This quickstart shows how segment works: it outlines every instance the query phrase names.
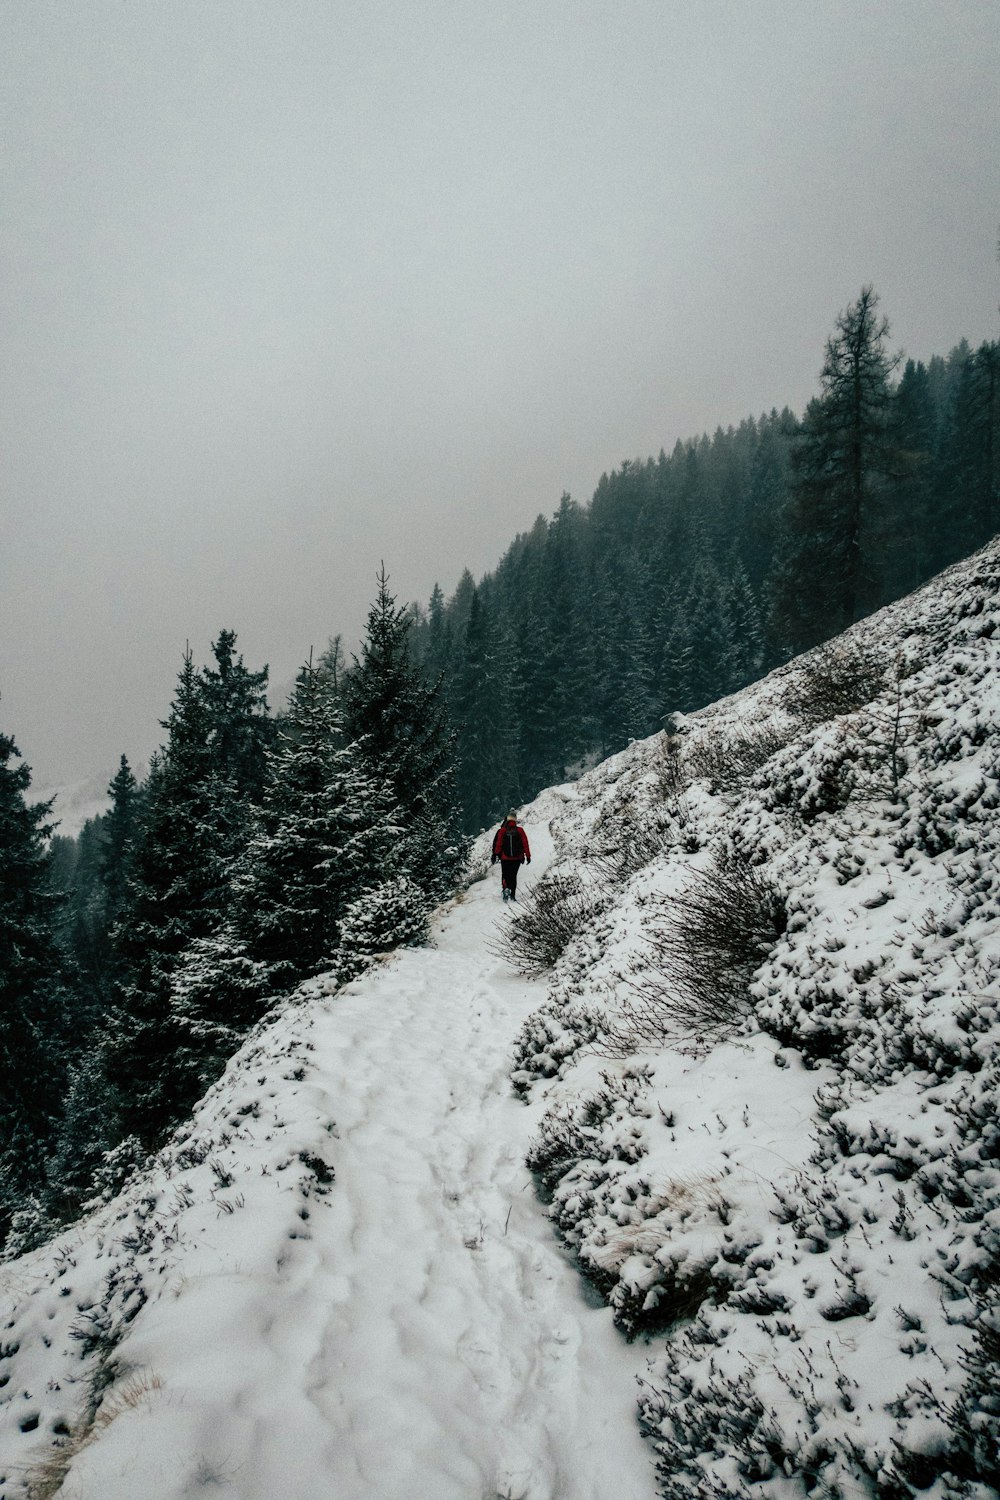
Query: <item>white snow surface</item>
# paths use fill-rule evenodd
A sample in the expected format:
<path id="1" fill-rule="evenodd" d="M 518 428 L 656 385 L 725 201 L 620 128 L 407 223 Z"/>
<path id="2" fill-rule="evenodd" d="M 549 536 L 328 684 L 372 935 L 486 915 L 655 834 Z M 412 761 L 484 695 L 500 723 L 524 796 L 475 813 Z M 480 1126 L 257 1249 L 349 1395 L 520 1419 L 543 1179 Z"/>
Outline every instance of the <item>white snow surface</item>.
<path id="1" fill-rule="evenodd" d="M 62 1493 L 69 1500 L 178 1500 L 219 1493 L 241 1500 L 475 1500 L 509 1496 L 513 1500 L 650 1500 L 653 1472 L 634 1420 L 635 1378 L 644 1363 L 640 1349 L 627 1346 L 553 1237 L 523 1159 L 538 1114 L 513 1097 L 508 1077 L 512 1036 L 540 997 L 538 985 L 517 978 L 488 948 L 500 909 L 498 880 L 477 883 L 440 914 L 429 949 L 403 951 L 338 993 L 321 981 L 306 987 L 236 1056 L 191 1123 L 122 1197 L 48 1246 L 0 1269 L 0 1369 L 9 1376 L 0 1394 L 0 1491 L 6 1500 L 25 1495 L 54 1437 L 78 1430 L 102 1355 L 79 1335 L 113 1329 L 113 1376 L 96 1425 L 69 1466 Z M 537 872 L 550 854 L 542 801 L 529 822 Z"/>

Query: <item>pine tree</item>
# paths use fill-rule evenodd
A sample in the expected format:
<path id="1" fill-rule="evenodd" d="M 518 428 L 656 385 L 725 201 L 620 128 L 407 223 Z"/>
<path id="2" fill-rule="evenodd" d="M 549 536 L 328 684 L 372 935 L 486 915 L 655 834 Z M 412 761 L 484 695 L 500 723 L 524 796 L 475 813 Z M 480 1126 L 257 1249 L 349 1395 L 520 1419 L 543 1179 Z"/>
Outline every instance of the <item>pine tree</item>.
<path id="1" fill-rule="evenodd" d="M 719 573 L 706 552 L 702 556 L 695 569 L 685 607 L 692 646 L 691 661 L 688 678 L 689 704 L 691 709 L 701 708 L 726 693 L 733 681 L 736 669 L 734 631 L 727 590 Z"/>
<path id="2" fill-rule="evenodd" d="M 0 734 L 0 1242 L 7 1234 L 14 1215 L 44 1183 L 44 1162 L 53 1135 L 53 1123 L 64 1078 L 65 1014 L 55 944 L 57 898 L 51 887 L 46 846 L 52 802 L 29 806 L 25 797 L 31 778 L 12 738 Z"/>
<path id="3" fill-rule="evenodd" d="M 895 463 L 880 507 L 878 546 L 881 557 L 882 603 L 917 587 L 934 572 L 934 547 L 931 539 L 938 422 L 928 370 L 922 362 L 908 361 L 894 395 L 891 416 Z"/>
<path id="4" fill-rule="evenodd" d="M 762 671 L 765 650 L 763 623 L 760 610 L 745 569 L 735 556 L 731 555 L 724 573 L 723 606 L 729 622 L 731 639 L 729 648 L 730 670 L 729 680 L 720 692 L 732 692 L 757 679 Z"/>
<path id="5" fill-rule="evenodd" d="M 327 646 L 319 656 L 318 671 L 324 679 L 327 688 L 336 701 L 339 697 L 346 668 L 346 660 L 342 634 L 338 633 L 329 639 Z"/>
<path id="6" fill-rule="evenodd" d="M 390 805 L 397 809 L 405 844 L 404 870 L 429 897 L 440 898 L 451 891 L 466 861 L 466 844 L 461 832 L 461 814 L 454 782 L 455 738 L 447 723 L 440 684 L 428 685 L 410 658 L 408 642 L 409 625 L 406 611 L 396 606 L 384 569 L 379 572 L 377 597 L 369 613 L 360 657 L 356 657 L 345 685 L 345 726 L 348 738 L 356 743 L 366 775 L 385 790 Z"/>
<path id="7" fill-rule="evenodd" d="M 950 562 L 983 544 L 1000 527 L 1000 344 L 985 343 L 975 353 L 966 346 L 959 346 L 949 360 L 950 392 L 946 407 L 940 457 L 939 491 L 937 504 L 941 562 Z"/>
<path id="8" fill-rule="evenodd" d="M 683 602 L 675 606 L 673 616 L 660 653 L 659 669 L 655 680 L 658 702 L 658 715 L 661 722 L 668 714 L 688 711 L 693 707 L 691 678 L 694 650 L 689 619 Z"/>
<path id="9" fill-rule="evenodd" d="M 80 1045 L 86 1045 L 86 1033 L 102 1016 L 109 997 L 112 966 L 106 889 L 103 874 L 107 833 L 106 818 L 102 816 L 86 821 L 74 843 L 75 854 L 70 880 L 62 887 L 66 895 L 63 939 L 70 963 L 67 973 L 76 992 L 76 1002 L 73 1007 L 75 1026 L 80 1036 Z"/>
<path id="10" fill-rule="evenodd" d="M 448 670 L 452 643 L 452 626 L 446 610 L 443 592 L 436 582 L 429 601 L 426 631 L 426 643 L 421 662 L 426 680 L 432 684 L 438 682 Z"/>

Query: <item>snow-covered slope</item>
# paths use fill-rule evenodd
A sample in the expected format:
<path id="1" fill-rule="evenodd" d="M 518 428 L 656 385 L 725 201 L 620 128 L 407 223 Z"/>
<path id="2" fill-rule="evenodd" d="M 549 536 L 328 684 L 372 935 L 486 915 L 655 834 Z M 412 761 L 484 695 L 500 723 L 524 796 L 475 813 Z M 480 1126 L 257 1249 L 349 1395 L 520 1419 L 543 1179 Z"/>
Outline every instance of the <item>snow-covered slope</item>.
<path id="1" fill-rule="evenodd" d="M 321 982 L 308 986 L 243 1048 L 190 1123 L 124 1194 L 53 1244 L 0 1268 L 0 1494 L 10 1500 L 60 1493 L 83 1500 L 169 1500 L 223 1493 L 237 1500 L 418 1500 L 555 1496 L 648 1500 L 655 1492 L 650 1462 L 634 1420 L 634 1379 L 639 1363 L 553 1239 L 523 1161 L 535 1118 L 513 1097 L 507 1076 L 512 1036 L 542 995 L 488 950 L 499 908 L 499 881 L 476 884 L 439 916 L 433 948 L 402 953 L 339 992 Z M 542 821 L 534 866 L 543 869 L 551 850 Z"/>
<path id="2" fill-rule="evenodd" d="M 562 924 L 550 998 L 522 1030 L 513 1078 L 530 1097 L 545 1088 L 551 1104 L 530 1157 L 553 1196 L 553 1216 L 627 1332 L 650 1335 L 655 1353 L 640 1403 L 666 1495 L 884 1496 L 1000 1493 L 997 1282 L 1000 1277 L 1000 731 L 1000 548 L 996 544 L 838 641 L 619 757 L 585 777 L 559 825 L 560 860 L 546 881 L 544 909 L 515 945 L 528 965 Z"/>
<path id="3" fill-rule="evenodd" d="M 997 1496 L 995 1355 L 982 1340 L 1000 1268 L 1000 1129 L 997 1124 L 1000 885 L 997 724 L 1000 696 L 1000 547 L 995 546 L 816 653 L 541 797 L 523 816 L 536 851 L 520 911 L 502 909 L 492 874 L 439 915 L 433 948 L 402 953 L 338 993 L 322 981 L 306 987 L 248 1041 L 190 1123 L 125 1193 L 48 1247 L 0 1268 L 0 1495 L 11 1500 L 62 1493 L 76 1500 L 172 1500 L 203 1494 L 385 1500 L 645 1500 L 665 1496 Z"/>

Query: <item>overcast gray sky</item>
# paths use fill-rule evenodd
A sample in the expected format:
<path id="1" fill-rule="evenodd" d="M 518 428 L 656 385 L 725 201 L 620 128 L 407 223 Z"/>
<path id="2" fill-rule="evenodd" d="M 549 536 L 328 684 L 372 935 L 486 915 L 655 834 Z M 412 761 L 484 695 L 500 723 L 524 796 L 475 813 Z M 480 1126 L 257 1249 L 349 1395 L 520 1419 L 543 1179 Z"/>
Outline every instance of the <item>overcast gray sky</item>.
<path id="1" fill-rule="evenodd" d="M 436 579 L 449 594 L 466 564 L 478 575 L 566 489 L 586 502 L 604 469 L 779 404 L 800 410 L 816 389 L 823 344 L 838 312 L 873 281 L 899 346 L 919 358 L 998 335 L 1000 4 L 973 0 L 352 0 L 6 0 L 0 11 L 3 130 L 0 610 L 0 731 L 14 734 L 39 783 L 114 772 L 120 752 L 141 763 L 156 746 L 187 638 L 201 662 L 221 627 L 234 628 L 249 665 L 268 663 L 278 683 L 336 630 L 358 636 L 382 557 L 400 597 L 426 600 Z"/>

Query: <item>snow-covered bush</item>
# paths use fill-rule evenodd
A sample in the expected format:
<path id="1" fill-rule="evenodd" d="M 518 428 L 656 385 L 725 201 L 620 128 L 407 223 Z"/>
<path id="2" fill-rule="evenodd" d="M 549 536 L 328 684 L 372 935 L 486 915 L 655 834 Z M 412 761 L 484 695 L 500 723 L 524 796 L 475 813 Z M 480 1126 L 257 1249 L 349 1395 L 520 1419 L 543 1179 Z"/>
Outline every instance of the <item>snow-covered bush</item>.
<path id="1" fill-rule="evenodd" d="M 817 649 L 808 656 L 789 684 L 782 699 L 783 709 L 808 728 L 855 711 L 879 695 L 888 680 L 889 664 L 882 650 L 863 641 L 839 639 Z"/>
<path id="2" fill-rule="evenodd" d="M 646 1160 L 662 1119 L 653 1106 L 650 1067 L 633 1062 L 619 1075 L 604 1071 L 599 1088 L 557 1105 L 545 1116 L 526 1160 L 552 1198 L 551 1214 L 586 1277 L 598 1288 L 613 1310 L 616 1323 L 629 1338 L 668 1327 L 694 1315 L 704 1300 L 732 1280 L 733 1272 L 725 1258 L 730 1206 L 713 1172 L 662 1180 Z"/>
<path id="3" fill-rule="evenodd" d="M 0 1258 L 5 1261 L 14 1260 L 28 1253 L 51 1238 L 60 1227 L 57 1221 L 51 1218 L 42 1202 L 32 1195 L 13 1216 Z"/>
<path id="4" fill-rule="evenodd" d="M 717 848 L 709 868 L 694 873 L 686 889 L 671 898 L 661 898 L 647 929 L 647 952 L 634 971 L 608 1039 L 608 1048 L 619 1056 L 669 1043 L 703 1048 L 738 1030 L 750 1011 L 748 984 L 786 926 L 784 901 L 774 886 L 733 843 Z"/>
<path id="5" fill-rule="evenodd" d="M 604 874 L 614 883 L 620 885 L 666 850 L 681 841 L 683 829 L 683 813 L 678 814 L 676 804 L 655 803 L 645 807 L 635 798 L 630 796 L 616 801 L 601 817 L 594 829 L 592 857 Z"/>
<path id="6" fill-rule="evenodd" d="M 753 775 L 788 743 L 789 734 L 772 722 L 735 727 L 724 734 L 709 724 L 698 736 L 692 736 L 686 743 L 683 764 L 690 780 L 706 780 L 712 793 L 730 797 L 741 792 Z"/>
<path id="7" fill-rule="evenodd" d="M 359 974 L 378 957 L 400 946 L 419 946 L 426 942 L 428 934 L 428 909 L 426 896 L 408 877 L 398 876 L 373 888 L 348 905 L 341 924 L 337 974 L 345 981 Z"/>
<path id="8" fill-rule="evenodd" d="M 535 1081 L 559 1075 L 569 1061 L 579 1055 L 582 1049 L 602 1038 L 607 1030 L 607 1016 L 603 1009 L 595 1003 L 581 999 L 552 996 L 547 1003 L 528 1018 L 515 1040 L 511 1078 L 515 1092 L 524 1096 Z"/>

